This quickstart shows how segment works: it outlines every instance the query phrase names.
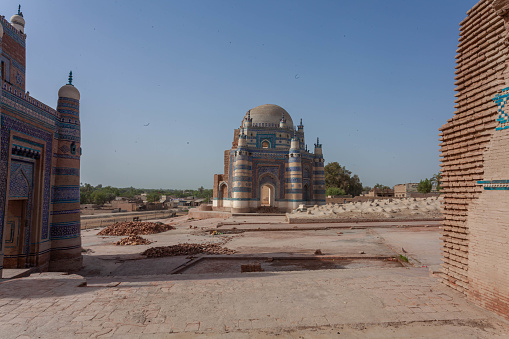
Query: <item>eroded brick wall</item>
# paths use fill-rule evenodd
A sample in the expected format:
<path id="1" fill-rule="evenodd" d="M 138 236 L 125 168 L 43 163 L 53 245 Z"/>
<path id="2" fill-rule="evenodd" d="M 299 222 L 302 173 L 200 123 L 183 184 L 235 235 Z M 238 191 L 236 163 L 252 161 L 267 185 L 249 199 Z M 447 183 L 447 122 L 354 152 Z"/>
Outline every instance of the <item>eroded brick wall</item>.
<path id="1" fill-rule="evenodd" d="M 444 203 L 443 270 L 446 276 L 445 283 L 458 290 L 464 292 L 468 289 L 468 260 L 470 235 L 466 223 L 469 206 L 483 192 L 477 181 L 482 180 L 484 172 L 483 161 L 483 154 L 495 130 L 497 114 L 497 106 L 492 100 L 498 91 L 504 87 L 504 72 L 508 49 L 503 42 L 505 32 L 504 21 L 495 11 L 490 0 L 478 2 L 468 13 L 466 18 L 460 24 L 460 36 L 456 59 L 456 113 L 441 129 L 441 147 Z"/>
<path id="2" fill-rule="evenodd" d="M 456 71 L 457 109 L 453 117 L 441 129 L 441 143 L 444 203 L 443 210 L 444 215 L 443 260 L 444 283 L 464 293 L 476 303 L 509 319 L 509 158 L 506 153 L 509 148 L 509 131 L 504 105 L 507 100 L 509 89 L 507 59 L 509 42 L 507 33 L 509 0 L 482 0 L 470 10 L 466 19 L 461 22 Z M 492 100 L 497 96 L 497 102 Z"/>

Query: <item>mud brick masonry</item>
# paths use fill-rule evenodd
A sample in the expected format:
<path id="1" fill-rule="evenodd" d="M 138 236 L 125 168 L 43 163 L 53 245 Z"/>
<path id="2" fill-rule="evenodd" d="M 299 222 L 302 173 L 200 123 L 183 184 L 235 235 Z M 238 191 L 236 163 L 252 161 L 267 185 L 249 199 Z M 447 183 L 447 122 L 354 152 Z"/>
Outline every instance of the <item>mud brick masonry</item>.
<path id="1" fill-rule="evenodd" d="M 231 149 L 224 152 L 224 173 L 214 175 L 213 198 L 213 210 L 240 212 L 251 212 L 262 206 L 268 206 L 288 211 L 295 209 L 301 204 L 325 204 L 325 189 L 324 160 L 322 152 L 322 146 L 317 138 L 313 154 L 308 150 L 304 137 L 304 127 L 301 120 L 299 125 L 294 129 L 292 118 L 281 106 L 267 104 L 253 108 L 246 113 L 239 128 L 234 130 L 234 139 Z"/>
<path id="2" fill-rule="evenodd" d="M 509 113 L 507 100 L 509 96 L 509 35 L 509 0 L 482 0 L 467 12 L 467 16 L 460 24 L 460 35 L 456 59 L 456 113 L 440 128 L 444 202 L 443 266 L 444 283 L 463 293 L 476 303 L 509 319 Z"/>
<path id="3" fill-rule="evenodd" d="M 72 84 L 72 72 L 69 76 L 69 83 L 60 88 L 56 110 L 31 97 L 25 89 L 26 63 L 26 36 L 24 32 L 25 22 L 23 15 L 18 8 L 18 14 L 12 16 L 10 22 L 0 15 L 0 63 L 1 67 L 0 108 L 0 277 L 3 268 L 15 268 L 38 267 L 42 270 L 65 270 L 80 269 L 81 263 L 80 213 L 79 209 L 80 161 L 80 131 L 79 108 L 80 93 Z"/>

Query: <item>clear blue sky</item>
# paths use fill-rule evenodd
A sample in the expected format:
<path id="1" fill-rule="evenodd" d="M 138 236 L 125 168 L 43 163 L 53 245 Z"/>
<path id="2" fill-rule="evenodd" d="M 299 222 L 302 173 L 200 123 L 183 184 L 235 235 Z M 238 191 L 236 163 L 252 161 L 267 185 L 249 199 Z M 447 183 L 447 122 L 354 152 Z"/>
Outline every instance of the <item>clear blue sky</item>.
<path id="1" fill-rule="evenodd" d="M 76 86 L 81 92 L 82 155 L 81 164 L 81 181 L 95 185 L 129 186 L 149 188 L 212 188 L 214 173 L 223 173 L 223 151 L 230 148 L 234 129 L 238 128 L 246 111 L 261 104 L 277 104 L 286 109 L 295 121 L 303 118 L 307 143 L 310 148 L 319 135 L 327 162 L 336 161 L 358 175 L 364 185 L 405 183 L 431 176 L 439 170 L 438 129 L 454 113 L 454 59 L 460 23 L 476 0 L 382 1 L 272 1 L 97 1 L 30 0 L 21 2 L 27 33 L 27 89 L 36 98 L 55 108 L 58 88 L 66 83 L 68 71 L 73 70 Z M 17 11 L 19 1 L 1 0 L 0 13 L 8 18 Z"/>

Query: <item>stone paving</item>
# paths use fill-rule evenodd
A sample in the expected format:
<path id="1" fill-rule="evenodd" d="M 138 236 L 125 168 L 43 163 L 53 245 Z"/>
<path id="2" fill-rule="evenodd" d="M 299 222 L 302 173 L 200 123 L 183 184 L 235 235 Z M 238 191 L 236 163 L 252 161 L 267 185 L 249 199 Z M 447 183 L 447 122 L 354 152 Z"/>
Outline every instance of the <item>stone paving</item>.
<path id="1" fill-rule="evenodd" d="M 440 284 L 427 267 L 371 268 L 278 272 L 164 275 L 150 275 L 151 270 L 141 261 L 136 275 L 137 266 L 134 260 L 129 267 L 115 272 L 129 272 L 121 276 L 104 274 L 83 276 L 54 273 L 33 274 L 27 278 L 7 280 L 0 283 L 0 338 L 197 338 L 270 338 L 276 336 L 283 338 L 508 338 L 509 323 L 470 303 L 460 294 Z M 332 249 L 332 243 L 337 244 L 339 254 L 342 250 L 336 239 L 342 239 L 345 248 L 355 250 L 357 246 L 366 246 L 366 241 L 358 237 L 364 233 L 375 251 L 389 251 L 404 244 L 416 260 L 436 265 L 436 255 L 429 250 L 438 239 L 432 230 L 417 229 L 413 231 L 391 229 L 358 230 L 349 236 L 331 236 L 330 243 L 325 243 L 327 238 L 322 231 L 316 233 L 317 239 Z M 267 232 L 266 238 L 254 241 L 264 246 L 289 246 L 279 232 Z M 115 248 L 92 235 L 87 235 L 84 242 L 102 254 L 112 252 Z M 193 235 L 184 233 L 186 225 L 173 235 L 180 240 Z M 160 237 L 172 242 L 171 230 Z M 313 238 L 313 232 L 297 231 L 308 237 Z M 237 237 L 241 249 L 246 239 Z M 418 243 L 421 237 L 423 242 L 411 245 L 408 239 Z M 138 252 L 137 246 L 132 246 L 129 251 Z M 256 237 L 263 237 L 262 233 L 256 231 Z M 297 237 L 292 247 L 301 241 Z M 185 258 L 175 258 L 182 262 Z"/>

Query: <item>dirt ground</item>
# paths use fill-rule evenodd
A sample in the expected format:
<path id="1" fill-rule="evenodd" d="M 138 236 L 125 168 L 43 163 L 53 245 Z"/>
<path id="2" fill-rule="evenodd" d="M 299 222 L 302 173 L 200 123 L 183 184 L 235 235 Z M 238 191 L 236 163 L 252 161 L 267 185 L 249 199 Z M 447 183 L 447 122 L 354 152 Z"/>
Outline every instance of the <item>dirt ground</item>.
<path id="1" fill-rule="evenodd" d="M 51 338 L 197 338 L 459 338 L 503 338 L 509 336 L 509 322 L 472 304 L 462 295 L 438 282 L 440 262 L 440 229 L 438 221 L 416 222 L 375 222 L 302 224 L 288 225 L 282 216 L 247 216 L 227 219 L 188 220 L 186 216 L 161 221 L 175 225 L 175 230 L 143 236 L 155 243 L 149 245 L 125 246 L 112 245 L 122 237 L 98 236 L 99 229 L 83 230 L 82 235 L 84 267 L 73 276 L 54 273 L 33 274 L 27 278 L 8 280 L 0 283 L 0 338 L 28 337 Z M 185 242 L 194 243 L 214 242 L 237 252 L 231 255 L 203 255 L 167 257 L 148 259 L 140 253 L 150 247 L 172 245 Z M 259 264 L 263 272 L 240 273 L 240 265 Z"/>

